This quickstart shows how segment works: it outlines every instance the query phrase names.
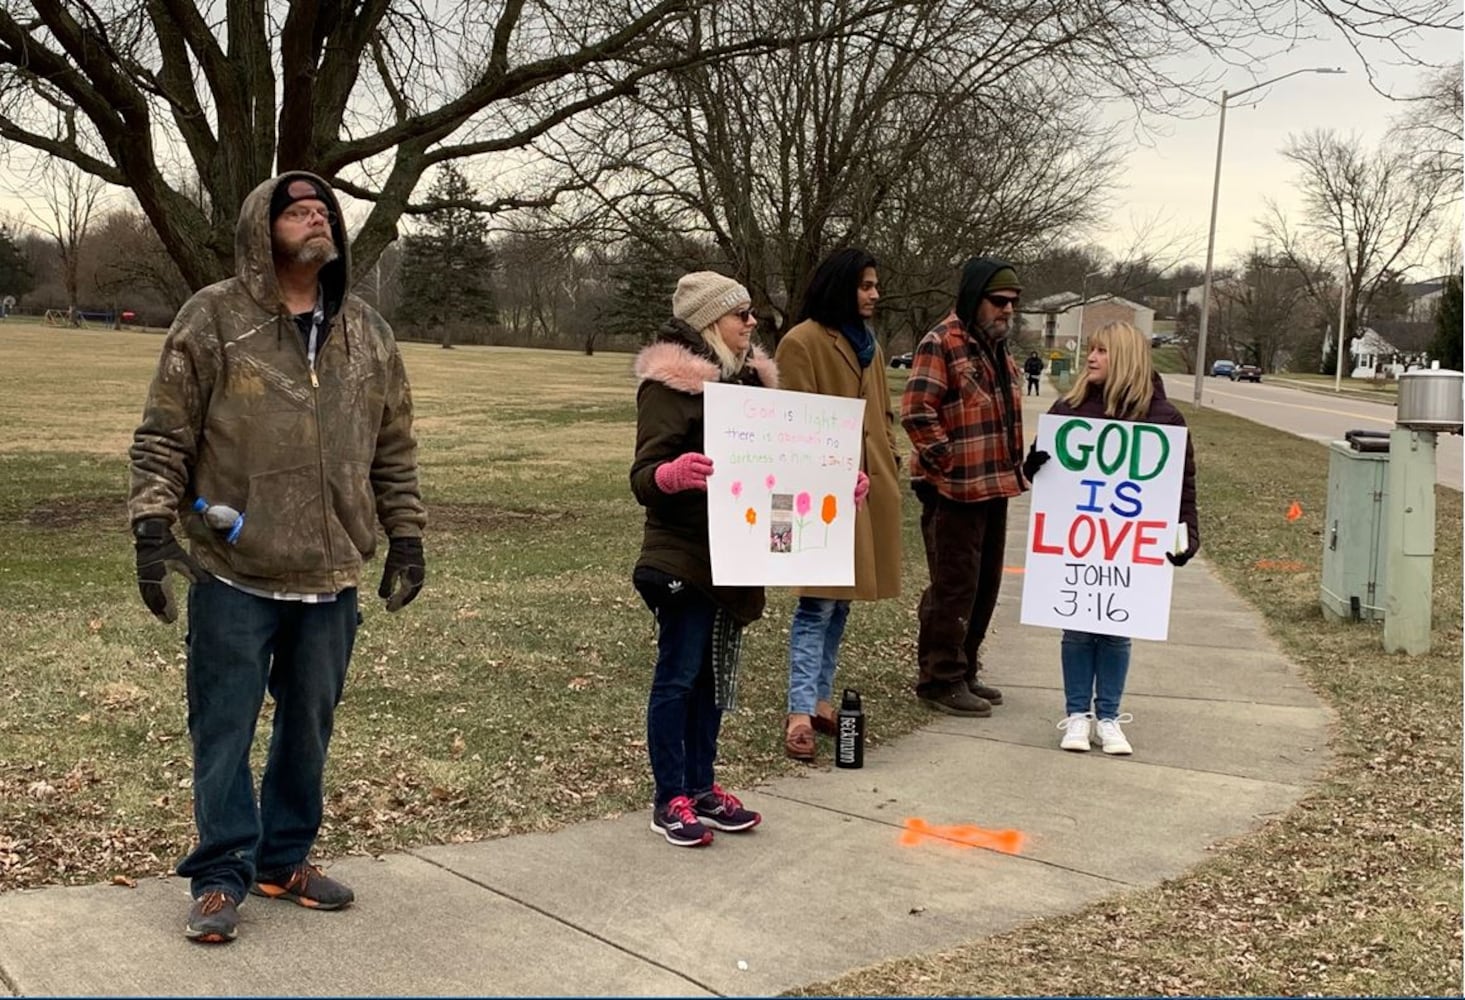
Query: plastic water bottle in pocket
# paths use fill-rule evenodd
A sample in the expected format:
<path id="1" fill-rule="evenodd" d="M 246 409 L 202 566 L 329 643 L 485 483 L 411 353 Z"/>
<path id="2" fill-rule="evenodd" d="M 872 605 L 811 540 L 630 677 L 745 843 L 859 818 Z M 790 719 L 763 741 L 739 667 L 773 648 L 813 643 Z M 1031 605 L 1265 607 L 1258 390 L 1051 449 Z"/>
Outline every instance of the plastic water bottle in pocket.
<path id="1" fill-rule="evenodd" d="M 209 504 L 204 498 L 198 497 L 193 504 L 194 511 L 202 514 L 207 524 L 212 528 L 225 534 L 225 540 L 231 545 L 236 544 L 244 524 L 244 514 L 227 505 L 221 504 Z"/>

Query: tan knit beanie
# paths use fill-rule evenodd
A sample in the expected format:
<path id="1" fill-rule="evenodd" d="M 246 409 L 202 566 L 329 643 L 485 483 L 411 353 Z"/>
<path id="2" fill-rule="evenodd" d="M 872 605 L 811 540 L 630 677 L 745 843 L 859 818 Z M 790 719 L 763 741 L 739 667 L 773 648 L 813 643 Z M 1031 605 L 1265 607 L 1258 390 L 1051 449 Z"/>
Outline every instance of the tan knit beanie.
<path id="1" fill-rule="evenodd" d="M 687 274 L 680 278 L 672 298 L 673 315 L 695 330 L 701 331 L 721 317 L 737 308 L 751 304 L 751 298 L 746 288 L 733 279 L 711 271 L 700 271 Z"/>

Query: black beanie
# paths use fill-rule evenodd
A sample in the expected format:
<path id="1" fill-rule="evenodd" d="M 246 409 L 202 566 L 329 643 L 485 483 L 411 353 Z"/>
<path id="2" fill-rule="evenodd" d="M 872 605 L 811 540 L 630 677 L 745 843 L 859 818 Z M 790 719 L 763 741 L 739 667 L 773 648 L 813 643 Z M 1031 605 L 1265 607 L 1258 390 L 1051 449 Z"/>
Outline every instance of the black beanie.
<path id="1" fill-rule="evenodd" d="M 332 203 L 325 189 L 313 179 L 298 175 L 281 182 L 276 187 L 271 198 L 269 219 L 272 224 L 286 208 L 298 201 L 310 199 L 318 199 L 329 208 Z"/>

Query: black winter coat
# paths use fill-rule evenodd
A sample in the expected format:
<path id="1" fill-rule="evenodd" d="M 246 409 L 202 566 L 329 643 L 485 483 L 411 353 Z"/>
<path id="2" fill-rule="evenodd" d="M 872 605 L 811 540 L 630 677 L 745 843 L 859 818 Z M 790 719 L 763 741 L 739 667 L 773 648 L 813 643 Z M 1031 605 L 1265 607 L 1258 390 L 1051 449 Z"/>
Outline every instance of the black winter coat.
<path id="1" fill-rule="evenodd" d="M 631 489 L 646 513 L 642 550 L 636 565 L 662 571 L 697 587 L 743 626 L 760 618 L 766 605 L 763 587 L 721 587 L 712 585 L 706 493 L 695 489 L 667 495 L 654 482 L 657 467 L 686 453 L 704 451 L 703 382 L 725 382 L 776 389 L 778 382 L 776 364 L 755 345 L 742 369 L 732 378 L 723 378 L 718 363 L 695 330 L 675 318 L 662 327 L 657 340 L 638 354 L 633 368 L 640 381 L 637 396 L 637 440 L 630 476 Z"/>

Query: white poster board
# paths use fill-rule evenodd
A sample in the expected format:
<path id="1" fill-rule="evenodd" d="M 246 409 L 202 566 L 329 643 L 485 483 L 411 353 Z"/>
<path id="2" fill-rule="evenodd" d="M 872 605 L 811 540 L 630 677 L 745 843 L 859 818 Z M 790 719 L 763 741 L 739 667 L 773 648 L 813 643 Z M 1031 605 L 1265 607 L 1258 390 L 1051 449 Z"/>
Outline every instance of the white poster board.
<path id="1" fill-rule="evenodd" d="M 854 585 L 854 490 L 861 457 L 865 400 L 714 383 L 705 387 L 704 448 L 715 469 L 708 481 L 709 540 L 714 585 L 847 586 Z"/>
<path id="2" fill-rule="evenodd" d="M 1187 435 L 1184 427 L 1046 414 L 1039 418 L 1037 446 L 1052 457 L 1033 478 L 1021 614 L 1021 623 L 1161 641 L 1167 637 L 1174 569 L 1164 553 L 1177 550 L 1178 519 Z"/>

